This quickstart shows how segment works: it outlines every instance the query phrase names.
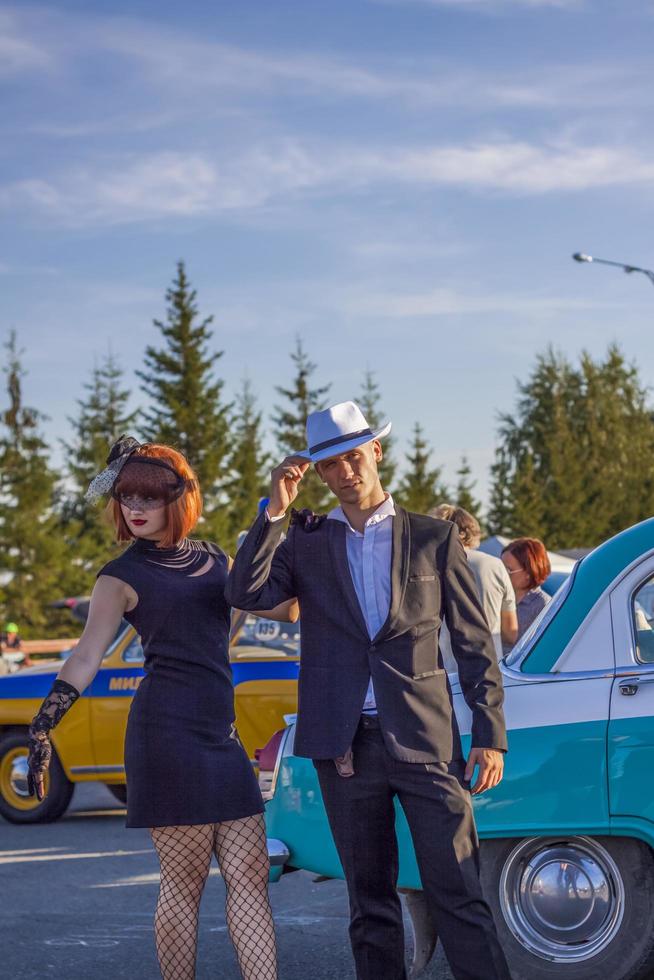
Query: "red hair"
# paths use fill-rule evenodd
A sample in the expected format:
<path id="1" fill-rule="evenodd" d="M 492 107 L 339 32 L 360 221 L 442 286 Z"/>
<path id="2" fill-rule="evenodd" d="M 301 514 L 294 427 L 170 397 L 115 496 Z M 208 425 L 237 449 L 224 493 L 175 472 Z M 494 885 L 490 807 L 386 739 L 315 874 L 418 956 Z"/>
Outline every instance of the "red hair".
<path id="1" fill-rule="evenodd" d="M 542 541 L 538 539 L 524 537 L 513 540 L 503 549 L 502 554 L 509 553 L 513 555 L 530 578 L 530 589 L 542 584 L 551 573 L 551 565 L 547 551 Z"/>
<path id="2" fill-rule="evenodd" d="M 157 546 L 163 548 L 173 547 L 187 536 L 196 525 L 202 513 L 202 499 L 196 474 L 186 459 L 181 453 L 169 446 L 157 444 L 144 444 L 137 449 L 131 458 L 142 456 L 159 459 L 169 464 L 182 479 L 194 482 L 177 499 L 166 505 L 167 522 Z M 112 498 L 106 509 L 115 527 L 117 541 L 133 540 L 135 536 L 130 531 L 124 519 L 120 503 Z"/>

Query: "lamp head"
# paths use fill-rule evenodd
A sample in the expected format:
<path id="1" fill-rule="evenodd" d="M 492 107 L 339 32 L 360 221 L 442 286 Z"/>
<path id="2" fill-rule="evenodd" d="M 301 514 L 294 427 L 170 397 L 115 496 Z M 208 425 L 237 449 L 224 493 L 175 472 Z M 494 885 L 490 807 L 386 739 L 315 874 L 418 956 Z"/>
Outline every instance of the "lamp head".
<path id="1" fill-rule="evenodd" d="M 587 255 L 583 253 L 578 252 L 573 254 L 573 259 L 578 262 L 592 262 L 593 260 L 592 256 Z"/>

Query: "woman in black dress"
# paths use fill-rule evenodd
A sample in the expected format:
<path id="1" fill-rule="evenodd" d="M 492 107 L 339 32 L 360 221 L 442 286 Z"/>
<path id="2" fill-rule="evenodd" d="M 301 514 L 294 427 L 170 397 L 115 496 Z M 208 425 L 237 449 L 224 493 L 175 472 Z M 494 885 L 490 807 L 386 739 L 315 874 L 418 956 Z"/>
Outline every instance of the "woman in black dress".
<path id="1" fill-rule="evenodd" d="M 233 689 L 229 657 L 230 608 L 223 597 L 230 560 L 216 545 L 186 539 L 201 513 L 201 499 L 196 478 L 185 458 L 170 447 L 139 443 L 125 436 L 112 448 L 107 469 L 92 482 L 88 497 L 111 491 L 110 509 L 119 539 L 133 544 L 98 572 L 85 631 L 31 725 L 29 769 L 32 790 L 42 799 L 43 777 L 51 756 L 49 732 L 91 682 L 123 616 L 140 632 L 145 656 L 145 675 L 132 702 L 126 734 L 127 827 L 149 827 L 161 866 L 161 883 L 155 919 L 157 952 L 163 980 L 194 980 L 199 906 L 213 853 L 217 858 L 227 890 L 226 916 L 244 980 L 276 980 L 275 935 L 268 898 L 268 863 L 262 799 L 252 767 L 236 733 Z M 284 620 L 297 618 L 297 603 L 287 603 L 261 615 Z"/>

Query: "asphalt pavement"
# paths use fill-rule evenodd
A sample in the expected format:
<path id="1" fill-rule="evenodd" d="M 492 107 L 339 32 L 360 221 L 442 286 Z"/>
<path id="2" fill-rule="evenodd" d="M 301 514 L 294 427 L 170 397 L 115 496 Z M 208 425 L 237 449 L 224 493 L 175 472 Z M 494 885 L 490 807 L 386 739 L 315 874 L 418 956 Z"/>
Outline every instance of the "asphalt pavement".
<path id="1" fill-rule="evenodd" d="M 147 831 L 125 829 L 123 810 L 102 784 L 79 785 L 66 816 L 54 824 L 19 826 L 0 821 L 0 980 L 41 980 L 50 976 L 63 980 L 134 980 L 160 980 L 155 951 L 152 922 L 158 887 L 158 864 Z M 347 899 L 343 881 L 315 882 L 307 872 L 288 874 L 270 889 L 278 940 L 280 980 L 354 980 L 347 933 Z M 224 922 L 224 887 L 217 868 L 213 866 L 201 906 L 197 980 L 241 980 Z M 439 949 L 421 980 L 450 980 L 451 976 Z"/>

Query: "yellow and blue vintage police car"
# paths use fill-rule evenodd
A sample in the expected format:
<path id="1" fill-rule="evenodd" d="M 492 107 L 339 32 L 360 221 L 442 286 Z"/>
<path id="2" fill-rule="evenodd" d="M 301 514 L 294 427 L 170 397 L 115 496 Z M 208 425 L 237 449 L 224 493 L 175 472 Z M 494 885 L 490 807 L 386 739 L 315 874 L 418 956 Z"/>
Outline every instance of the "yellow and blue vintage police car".
<path id="1" fill-rule="evenodd" d="M 46 796 L 41 803 L 27 793 L 27 729 L 43 698 L 48 692 L 62 662 L 51 660 L 0 678 L 0 814 L 11 822 L 22 823 L 54 821 L 64 813 L 72 797 L 75 782 L 103 781 L 119 800 L 125 801 L 124 737 L 128 714 L 133 696 L 144 674 L 142 644 L 133 628 L 124 620 L 103 659 L 100 670 L 76 706 L 52 733 L 53 757 L 46 779 Z M 235 690 L 236 722 L 240 738 L 253 761 L 255 753 L 284 722 L 285 715 L 296 710 L 299 661 L 299 624 L 274 622 L 247 616 L 229 650 Z"/>

